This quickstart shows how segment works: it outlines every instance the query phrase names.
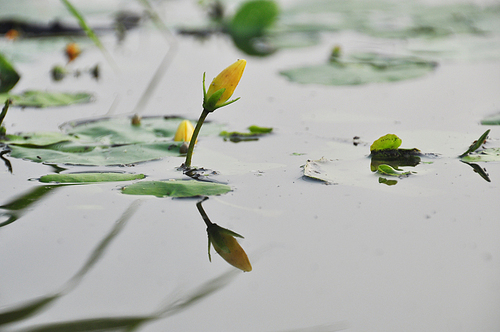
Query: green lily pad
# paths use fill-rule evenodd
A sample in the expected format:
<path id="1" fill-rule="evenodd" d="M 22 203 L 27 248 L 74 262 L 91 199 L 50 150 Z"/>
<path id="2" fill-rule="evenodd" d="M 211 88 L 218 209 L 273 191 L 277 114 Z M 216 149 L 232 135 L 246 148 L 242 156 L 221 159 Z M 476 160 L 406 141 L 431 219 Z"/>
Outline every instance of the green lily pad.
<path id="1" fill-rule="evenodd" d="M 88 172 L 84 173 L 69 173 L 50 174 L 40 177 L 40 182 L 47 183 L 55 182 L 56 183 L 87 183 L 104 182 L 127 181 L 142 179 L 146 178 L 144 174 L 132 174 L 112 172 Z"/>
<path id="2" fill-rule="evenodd" d="M 132 195 L 151 195 L 159 197 L 188 197 L 203 196 L 222 195 L 232 190 L 228 185 L 218 183 L 197 181 L 195 180 L 168 180 L 166 181 L 141 181 L 122 188 L 122 193 Z"/>
<path id="3" fill-rule="evenodd" d="M 427 74 L 433 71 L 437 65 L 435 62 L 423 60 L 415 57 L 406 57 L 386 56 L 373 53 L 353 54 L 348 61 L 340 59 L 328 63 L 303 67 L 281 71 L 280 74 L 284 75 L 291 81 L 303 84 L 318 84 L 339 86 L 340 85 L 358 85 L 372 83 L 392 82 L 418 78 Z"/>
<path id="4" fill-rule="evenodd" d="M 19 74 L 16 71 L 13 67 L 1 53 L 0 55 L 0 94 L 7 92 L 13 88 L 16 85 L 20 78 Z M 1 104 L 5 100 L 0 100 Z"/>
<path id="5" fill-rule="evenodd" d="M 12 99 L 12 106 L 25 107 L 35 107 L 40 108 L 62 106 L 81 103 L 89 103 L 92 99 L 92 95 L 84 92 L 76 93 L 51 92 L 45 91 L 37 91 L 29 90 L 19 95 L 11 94 L 0 94 L 0 102 L 3 102 L 7 99 Z"/>
<path id="6" fill-rule="evenodd" d="M 7 135 L 1 142 L 8 145 L 11 151 L 10 156 L 17 158 L 27 159 L 37 162 L 56 164 L 91 165 L 124 165 L 153 160 L 171 156 L 180 156 L 180 147 L 183 142 L 174 142 L 173 138 L 178 126 L 183 119 L 176 117 L 147 117 L 142 119 L 141 125 L 132 125 L 129 118 L 106 118 L 93 121 L 74 123 L 69 123 L 64 126 L 65 133 L 27 133 L 16 135 Z M 208 122 L 203 127 L 200 135 L 206 135 L 218 132 L 222 126 Z"/>

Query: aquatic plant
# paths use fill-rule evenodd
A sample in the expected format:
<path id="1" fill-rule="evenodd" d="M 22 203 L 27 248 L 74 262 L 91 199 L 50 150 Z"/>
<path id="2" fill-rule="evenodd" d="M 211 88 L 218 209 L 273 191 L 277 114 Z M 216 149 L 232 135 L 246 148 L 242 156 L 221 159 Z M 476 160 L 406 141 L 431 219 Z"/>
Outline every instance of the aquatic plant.
<path id="1" fill-rule="evenodd" d="M 190 168 L 195 143 L 196 143 L 199 132 L 208 114 L 219 108 L 226 106 L 240 99 L 238 98 L 228 101 L 232 95 L 240 80 L 246 65 L 246 60 L 240 59 L 225 69 L 216 76 L 211 83 L 207 92 L 205 85 L 205 72 L 203 75 L 203 91 L 204 95 L 203 102 L 203 110 L 197 123 L 191 138 L 187 153 L 185 162 L 183 165 L 184 168 Z"/>

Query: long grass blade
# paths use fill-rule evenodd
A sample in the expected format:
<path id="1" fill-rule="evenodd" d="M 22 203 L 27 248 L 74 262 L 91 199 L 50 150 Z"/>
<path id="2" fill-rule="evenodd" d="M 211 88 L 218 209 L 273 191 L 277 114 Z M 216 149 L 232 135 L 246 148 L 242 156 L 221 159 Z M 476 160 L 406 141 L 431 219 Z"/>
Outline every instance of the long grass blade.
<path id="1" fill-rule="evenodd" d="M 71 14 L 76 18 L 80 25 L 87 35 L 101 51 L 108 62 L 112 66 L 115 71 L 119 72 L 119 68 L 114 60 L 95 33 L 86 22 L 85 18 L 81 14 L 68 0 L 61 0 Z"/>

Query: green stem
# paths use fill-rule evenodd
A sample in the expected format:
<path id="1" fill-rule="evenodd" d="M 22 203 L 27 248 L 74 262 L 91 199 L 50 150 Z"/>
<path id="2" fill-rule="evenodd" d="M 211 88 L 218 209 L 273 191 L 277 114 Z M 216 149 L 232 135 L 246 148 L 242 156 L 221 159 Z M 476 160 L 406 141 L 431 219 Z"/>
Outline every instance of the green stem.
<path id="1" fill-rule="evenodd" d="M 203 124 L 206 118 L 210 112 L 205 109 L 203 109 L 203 111 L 197 123 L 190 142 L 187 153 L 186 158 L 184 165 L 186 168 L 190 168 L 191 164 L 192 156 L 195 144 L 197 140 L 198 135 Z"/>
<path id="2" fill-rule="evenodd" d="M 209 198 L 206 195 L 203 199 L 196 204 L 198 210 L 207 226 L 208 227 L 212 225 L 213 224 L 210 220 L 208 216 L 204 210 L 202 206 L 202 203 Z"/>

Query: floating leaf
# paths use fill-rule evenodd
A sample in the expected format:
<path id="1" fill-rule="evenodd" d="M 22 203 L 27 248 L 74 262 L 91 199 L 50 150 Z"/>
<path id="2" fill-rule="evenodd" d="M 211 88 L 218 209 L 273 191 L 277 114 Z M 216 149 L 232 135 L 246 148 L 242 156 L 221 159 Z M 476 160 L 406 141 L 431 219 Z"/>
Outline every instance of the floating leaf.
<path id="1" fill-rule="evenodd" d="M 413 173 L 409 171 L 405 172 L 394 169 L 392 166 L 385 164 L 381 164 L 380 166 L 379 164 L 377 171 L 380 173 L 384 175 L 391 176 L 399 177 L 411 175 L 409 174 Z"/>
<path id="2" fill-rule="evenodd" d="M 258 140 L 260 136 L 271 133 L 274 128 L 268 127 L 261 127 L 253 125 L 248 128 L 250 132 L 248 133 L 239 132 L 233 131 L 234 132 L 223 131 L 218 134 L 224 138 L 224 140 L 229 140 L 236 143 L 242 141 L 253 141 Z"/>
<path id="3" fill-rule="evenodd" d="M 475 162 L 487 162 L 500 161 L 500 148 L 487 148 L 476 153 L 472 153 L 461 157 L 461 160 L 468 163 Z"/>
<path id="4" fill-rule="evenodd" d="M 57 164 L 90 165 L 124 165 L 158 159 L 169 156 L 180 156 L 180 147 L 183 142 L 174 142 L 173 138 L 179 123 L 184 119 L 176 117 L 146 117 L 141 120 L 141 125 L 132 125 L 129 118 L 117 118 L 113 119 L 107 118 L 91 121 L 75 123 L 69 123 L 64 126 L 66 133 L 28 133 L 17 135 L 7 135 L 5 139 L 0 141 L 8 145 L 11 150 L 10 155 L 16 158 L 28 159 L 33 161 Z M 202 133 L 206 135 L 220 130 L 220 126 L 212 123 L 207 123 Z"/>
<path id="5" fill-rule="evenodd" d="M 13 88 L 16 85 L 20 78 L 19 74 L 16 71 L 10 63 L 4 57 L 0 52 L 0 94 L 7 92 Z M 5 100 L 0 100 L 1 104 Z"/>
<path id="6" fill-rule="evenodd" d="M 393 134 L 387 134 L 374 141 L 370 147 L 371 152 L 375 151 L 386 150 L 393 150 L 398 149 L 401 144 L 402 144 L 402 140 L 397 136 Z"/>
<path id="7" fill-rule="evenodd" d="M 84 92 L 76 93 L 50 92 L 44 91 L 26 91 L 20 95 L 8 94 L 0 94 L 0 102 L 3 102 L 7 99 L 12 99 L 12 106 L 25 107 L 36 107 L 41 108 L 48 107 L 63 106 L 80 103 L 89 103 L 92 99 L 92 95 Z"/>
<path id="8" fill-rule="evenodd" d="M 280 73 L 285 76 L 291 81 L 303 84 L 344 85 L 356 85 L 372 83 L 392 82 L 417 78 L 427 74 L 435 69 L 437 64 L 435 62 L 427 61 L 414 57 L 406 57 L 386 56 L 373 53 L 365 53 L 363 54 L 352 55 L 350 60 L 346 61 L 339 60 L 334 62 L 323 64 L 303 67 L 281 71 Z"/>
<path id="9" fill-rule="evenodd" d="M 466 152 L 465 152 L 458 157 L 463 157 L 470 153 L 475 151 L 483 144 L 484 144 L 487 137 L 490 131 L 489 128 L 487 131 L 483 133 L 479 139 L 473 142 Z"/>
<path id="10" fill-rule="evenodd" d="M 496 113 L 487 117 L 482 120 L 481 119 L 481 124 L 484 125 L 500 125 L 500 113 Z"/>
<path id="11" fill-rule="evenodd" d="M 133 195 L 151 195 L 159 197 L 184 197 L 207 196 L 224 194 L 232 190 L 228 185 L 216 183 L 191 180 L 168 180 L 166 181 L 141 181 L 122 188 L 122 193 Z"/>
<path id="12" fill-rule="evenodd" d="M 272 127 L 262 127 L 254 125 L 253 125 L 249 127 L 248 128 L 251 133 L 258 133 L 263 134 L 270 133 L 274 130 L 273 129 Z"/>
<path id="13" fill-rule="evenodd" d="M 382 38 L 443 38 L 451 35 L 455 37 L 458 34 L 483 35 L 489 32 L 498 31 L 498 25 L 499 11 L 497 5 L 487 6 L 479 6 L 474 4 L 426 5 L 422 3 L 408 2 L 373 1 L 360 0 L 340 1 L 321 0 L 317 1 L 312 0 L 301 2 L 285 11 L 282 15 L 286 18 L 287 24 L 290 27 L 324 31 L 353 30 L 372 36 Z"/>
<path id="14" fill-rule="evenodd" d="M 40 182 L 49 183 L 53 182 L 58 183 L 86 183 L 103 182 L 126 181 L 141 179 L 145 178 L 145 174 L 132 174 L 112 172 L 88 172 L 84 173 L 62 173 L 45 175 L 40 178 Z"/>

